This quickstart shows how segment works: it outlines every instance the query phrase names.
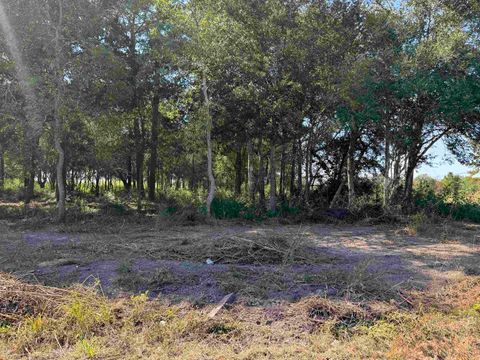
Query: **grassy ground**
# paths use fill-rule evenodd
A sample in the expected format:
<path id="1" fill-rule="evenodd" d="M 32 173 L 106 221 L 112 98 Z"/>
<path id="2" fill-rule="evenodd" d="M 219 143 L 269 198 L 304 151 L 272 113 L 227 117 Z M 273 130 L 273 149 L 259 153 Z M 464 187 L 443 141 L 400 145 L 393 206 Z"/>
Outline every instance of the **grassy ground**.
<path id="1" fill-rule="evenodd" d="M 173 305 L 158 301 L 150 301 L 143 295 L 111 299 L 101 296 L 92 288 L 77 287 L 66 290 L 22 283 L 4 274 L 0 278 L 1 303 L 0 356 L 6 359 L 32 358 L 38 359 L 302 359 L 478 359 L 480 355 L 480 279 L 470 276 L 432 291 L 409 293 L 408 308 L 394 302 L 333 300 L 313 295 L 295 303 L 285 303 L 269 307 L 248 307 L 238 304 L 224 310 L 212 319 L 206 316 L 211 306 L 199 309 L 187 303 Z"/>
<path id="2" fill-rule="evenodd" d="M 418 216 L 403 224 L 373 226 L 366 223 L 294 224 L 235 222 L 209 222 L 182 214 L 171 217 L 103 214 L 72 219 L 64 225 L 54 224 L 47 215 L 33 206 L 25 218 L 20 217 L 14 203 L 5 205 L 10 215 L 0 222 L 0 359 L 86 359 L 386 359 L 480 359 L 480 226 L 474 224 L 446 221 Z M 236 299 L 212 319 L 206 315 L 226 294 L 234 292 Z"/>

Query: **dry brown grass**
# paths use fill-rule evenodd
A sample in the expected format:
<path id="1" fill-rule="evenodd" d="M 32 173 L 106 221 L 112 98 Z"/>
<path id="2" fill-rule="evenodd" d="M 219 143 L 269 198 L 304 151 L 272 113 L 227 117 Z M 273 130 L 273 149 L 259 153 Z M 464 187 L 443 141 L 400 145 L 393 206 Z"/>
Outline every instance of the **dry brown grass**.
<path id="1" fill-rule="evenodd" d="M 334 301 L 316 296 L 291 304 L 284 303 L 269 307 L 249 307 L 237 305 L 224 310 L 214 319 L 207 318 L 210 307 L 198 309 L 187 303 L 173 305 L 157 300 L 151 301 L 144 295 L 111 299 L 98 294 L 98 288 L 77 287 L 66 289 L 58 289 L 23 283 L 8 275 L 0 275 L 0 358 L 13 359 L 288 359 L 480 359 L 480 277 L 467 277 L 460 282 L 449 284 L 439 290 L 406 294 L 412 309 L 399 308 L 398 303 Z"/>

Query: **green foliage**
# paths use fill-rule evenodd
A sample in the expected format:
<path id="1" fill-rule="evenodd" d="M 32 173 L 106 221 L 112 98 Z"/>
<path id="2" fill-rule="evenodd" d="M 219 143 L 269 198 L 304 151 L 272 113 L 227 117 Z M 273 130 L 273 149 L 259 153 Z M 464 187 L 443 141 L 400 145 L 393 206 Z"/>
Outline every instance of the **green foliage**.
<path id="1" fill-rule="evenodd" d="M 245 205 L 234 199 L 222 198 L 217 198 L 213 199 L 211 210 L 214 217 L 220 219 L 233 219 L 242 217 L 243 213 L 246 209 Z"/>
<path id="2" fill-rule="evenodd" d="M 82 339 L 78 342 L 77 347 L 80 353 L 82 353 L 85 357 L 90 359 L 95 357 L 97 353 L 97 349 L 94 343 L 86 339 Z"/>
<path id="3" fill-rule="evenodd" d="M 392 198 L 385 202 L 389 210 L 401 208 L 400 195 L 411 201 L 410 175 L 429 156 L 427 150 L 443 137 L 469 138 L 473 148 L 478 147 L 480 91 L 478 53 L 478 7 L 469 0 L 465 7 L 449 1 L 413 0 L 392 8 L 372 2 L 344 1 L 293 2 L 276 0 L 259 2 L 196 0 L 142 0 L 110 5 L 84 0 L 61 2 L 65 7 L 62 20 L 51 6 L 40 15 L 39 2 L 5 0 L 5 7 L 25 63 L 13 62 L 7 47 L 0 61 L 0 91 L 5 95 L 0 102 L 0 147 L 7 180 L 4 193 L 11 199 L 21 199 L 25 178 L 40 177 L 42 182 L 55 179 L 57 155 L 54 145 L 54 133 L 62 139 L 66 160 L 67 200 L 82 212 L 92 212 L 87 201 L 79 200 L 73 193 L 115 192 L 103 210 L 123 216 L 142 193 L 137 183 L 143 175 L 149 186 L 149 198 L 161 199 L 166 217 L 187 207 L 203 210 L 208 185 L 205 130 L 212 135 L 213 165 L 217 194 L 212 207 L 213 216 L 223 219 L 241 218 L 259 220 L 271 217 L 297 215 L 300 210 L 283 203 L 271 211 L 253 207 L 251 196 L 245 187 L 247 162 L 253 171 L 255 191 L 268 194 L 269 150 L 273 149 L 273 163 L 281 173 L 282 197 L 291 203 L 304 199 L 306 204 L 329 205 L 351 159 L 355 185 L 350 183 L 347 202 L 339 191 L 338 203 L 348 203 L 351 211 L 361 213 L 381 205 L 377 190 L 362 191 L 362 182 L 385 171 L 398 172 L 392 180 Z M 445 202 L 440 208 L 459 217 L 474 216 L 475 209 L 466 205 L 480 202 L 478 184 L 452 175 L 440 184 L 424 181 L 417 189 L 418 202 Z M 46 104 L 38 107 L 22 96 L 14 65 L 28 68 L 29 86 Z M 31 138 L 30 106 L 37 108 L 42 121 L 37 138 Z M 456 146 L 470 165 L 477 166 L 478 155 L 467 153 L 464 146 Z M 150 211 L 158 206 L 138 198 L 137 208 Z M 57 51 L 40 52 L 60 40 Z M 103 22 L 110 10 L 117 14 L 111 22 Z M 53 191 L 43 190 L 42 198 L 52 197 Z M 55 128 L 52 120 L 58 120 L 63 125 Z M 50 19 L 62 21 L 58 28 Z M 397 162 L 389 170 L 388 161 Z M 299 184 L 297 166 L 301 167 Z"/>
<path id="4" fill-rule="evenodd" d="M 173 206 L 168 206 L 160 213 L 165 216 L 169 216 L 174 214 L 178 211 L 177 207 Z"/>
<path id="5" fill-rule="evenodd" d="M 440 215 L 450 217 L 455 220 L 467 220 L 480 223 L 480 204 L 470 203 L 451 203 L 442 198 L 434 193 L 430 192 L 425 195 L 418 194 L 416 198 L 416 206 L 421 209 L 425 209 L 429 211 L 433 211 Z"/>
<path id="6" fill-rule="evenodd" d="M 419 208 L 429 211 L 433 211 L 443 216 L 448 216 L 456 220 L 468 220 L 476 222 L 480 222 L 480 179 L 472 177 L 463 177 L 450 173 L 441 180 L 441 182 L 427 176 L 421 176 L 417 178 L 415 182 L 416 204 Z"/>

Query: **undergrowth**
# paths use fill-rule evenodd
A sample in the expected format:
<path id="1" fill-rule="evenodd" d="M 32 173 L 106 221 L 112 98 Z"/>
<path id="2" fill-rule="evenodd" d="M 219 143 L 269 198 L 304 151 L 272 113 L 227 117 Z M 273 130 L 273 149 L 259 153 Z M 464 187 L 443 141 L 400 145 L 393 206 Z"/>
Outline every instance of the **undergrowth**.
<path id="1" fill-rule="evenodd" d="M 0 275 L 0 358 L 11 359 L 35 358 L 42 359 L 199 359 L 367 359 L 475 359 L 480 358 L 480 344 L 478 340 L 480 329 L 480 278 L 467 276 L 463 281 L 450 284 L 435 292 L 413 292 L 408 295 L 410 305 L 409 310 L 393 302 L 355 302 L 329 299 L 313 296 L 292 304 L 282 304 L 267 308 L 249 307 L 239 304 L 224 310 L 213 319 L 206 316 L 210 308 L 198 309 L 186 303 L 172 305 L 158 300 L 150 301 L 145 294 L 109 300 L 96 292 L 96 288 L 77 287 L 68 289 L 51 288 L 23 283 L 7 275 Z M 22 311 L 29 306 L 30 312 Z"/>

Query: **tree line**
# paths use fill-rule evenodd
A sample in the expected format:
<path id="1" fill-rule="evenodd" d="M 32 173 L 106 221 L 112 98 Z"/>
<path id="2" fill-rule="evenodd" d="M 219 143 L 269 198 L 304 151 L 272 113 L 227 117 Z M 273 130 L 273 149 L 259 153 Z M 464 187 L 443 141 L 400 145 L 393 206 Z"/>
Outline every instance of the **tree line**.
<path id="1" fill-rule="evenodd" d="M 378 200 L 386 210 L 396 205 L 411 205 L 415 168 L 429 160 L 428 151 L 439 141 L 444 141 L 463 163 L 479 167 L 480 111 L 480 4 L 475 0 L 414 0 L 406 1 L 316 0 L 0 0 L 0 192 L 7 178 L 22 178 L 24 203 L 31 202 L 35 183 L 56 191 L 59 220 L 65 217 L 65 197 L 85 184 L 98 196 L 115 181 L 121 182 L 125 192 L 135 197 L 140 210 L 144 198 L 153 201 L 170 188 L 185 188 L 204 195 L 208 213 L 217 194 L 228 192 L 274 212 L 280 202 L 354 207 L 359 195 L 369 190 L 368 179 L 381 179 L 382 196 Z"/>

